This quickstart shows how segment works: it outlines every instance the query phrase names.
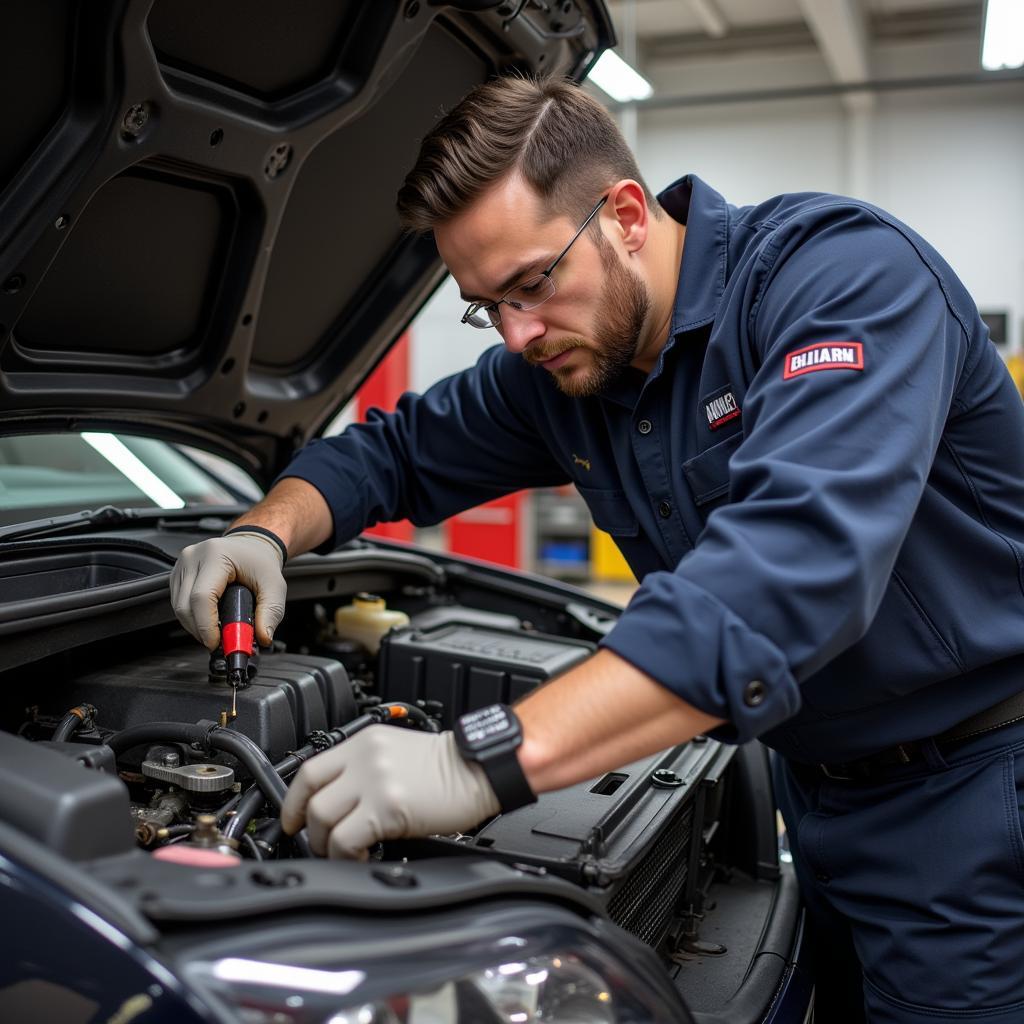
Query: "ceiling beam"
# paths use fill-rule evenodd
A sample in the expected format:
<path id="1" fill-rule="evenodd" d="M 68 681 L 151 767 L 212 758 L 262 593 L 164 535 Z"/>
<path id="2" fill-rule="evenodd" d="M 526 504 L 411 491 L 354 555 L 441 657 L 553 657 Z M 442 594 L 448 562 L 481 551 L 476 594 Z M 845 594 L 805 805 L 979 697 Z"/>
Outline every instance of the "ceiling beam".
<path id="1" fill-rule="evenodd" d="M 732 27 L 724 37 L 710 39 L 705 33 L 690 32 L 671 35 L 664 34 L 643 36 L 639 39 L 644 62 L 659 62 L 712 60 L 725 56 L 732 56 L 768 50 L 801 50 L 815 47 L 814 38 L 803 21 L 783 24 L 742 27 Z"/>
<path id="2" fill-rule="evenodd" d="M 728 22 L 718 6 L 717 0 L 690 0 L 690 5 L 704 30 L 710 37 L 718 39 L 723 37 L 728 33 L 729 27 Z"/>
<path id="3" fill-rule="evenodd" d="M 743 27 L 731 26 L 723 37 L 709 37 L 706 32 L 664 33 L 641 35 L 639 45 L 645 62 L 710 60 L 760 51 L 801 50 L 818 47 L 805 21 Z M 976 2 L 918 10 L 870 13 L 868 17 L 869 37 L 876 46 L 910 41 L 946 38 L 969 39 L 981 49 L 981 11 Z"/>
<path id="4" fill-rule="evenodd" d="M 798 0 L 802 13 L 834 80 L 840 83 L 864 82 L 871 77 L 870 45 L 867 21 L 860 0 Z M 843 94 L 844 103 L 851 108 L 863 108 L 865 100 L 853 94 Z"/>
<path id="5" fill-rule="evenodd" d="M 650 99 L 623 104 L 609 103 L 610 110 L 618 111 L 627 106 L 633 106 L 643 111 L 734 104 L 745 104 L 796 101 L 865 91 L 878 92 L 917 91 L 974 86 L 990 88 L 1003 84 L 1024 91 L 1024 72 L 1017 70 L 1004 70 L 929 76 L 912 76 L 896 79 L 881 79 L 843 84 L 831 83 L 731 91 L 716 93 L 674 95 L 656 94 Z"/>

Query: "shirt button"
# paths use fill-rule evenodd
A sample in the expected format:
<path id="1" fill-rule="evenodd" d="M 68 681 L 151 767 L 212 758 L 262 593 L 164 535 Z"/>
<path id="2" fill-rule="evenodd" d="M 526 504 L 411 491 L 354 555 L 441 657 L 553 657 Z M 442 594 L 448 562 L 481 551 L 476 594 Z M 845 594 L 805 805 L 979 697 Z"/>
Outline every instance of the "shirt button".
<path id="1" fill-rule="evenodd" d="M 658 504 L 658 513 L 663 518 L 669 518 L 672 513 L 672 504 L 665 499 Z"/>
<path id="2" fill-rule="evenodd" d="M 745 687 L 743 693 L 743 701 L 749 707 L 756 707 L 764 702 L 766 694 L 766 688 L 764 684 L 761 680 L 752 680 Z"/>
<path id="3" fill-rule="evenodd" d="M 638 430 L 641 435 L 646 435 L 650 433 L 652 429 L 652 424 L 650 420 L 646 419 L 643 419 L 638 422 L 637 427 Z"/>

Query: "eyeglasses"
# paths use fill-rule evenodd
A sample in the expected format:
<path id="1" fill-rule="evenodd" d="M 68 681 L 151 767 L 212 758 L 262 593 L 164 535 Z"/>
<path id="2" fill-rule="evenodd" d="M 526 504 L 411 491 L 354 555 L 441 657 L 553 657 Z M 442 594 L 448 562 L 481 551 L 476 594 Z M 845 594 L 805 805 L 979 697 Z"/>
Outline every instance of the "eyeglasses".
<path id="1" fill-rule="evenodd" d="M 534 309 L 552 297 L 556 290 L 551 274 L 608 199 L 604 195 L 597 203 L 569 242 L 547 269 L 516 286 L 494 302 L 476 302 L 469 305 L 460 322 L 481 330 L 498 326 L 501 321 L 500 305 L 504 303 L 519 311 Z"/>

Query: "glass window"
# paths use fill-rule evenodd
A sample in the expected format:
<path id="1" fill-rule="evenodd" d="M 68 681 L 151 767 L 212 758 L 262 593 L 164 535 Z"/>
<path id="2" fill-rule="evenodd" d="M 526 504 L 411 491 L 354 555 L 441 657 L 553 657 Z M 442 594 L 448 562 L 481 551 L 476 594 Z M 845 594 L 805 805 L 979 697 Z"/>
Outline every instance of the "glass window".
<path id="1" fill-rule="evenodd" d="M 260 496 L 258 487 L 234 466 L 234 477 L 217 470 L 224 468 L 222 460 L 156 439 L 95 432 L 75 434 L 26 435 L 0 438 L 0 522 L 7 524 L 99 507 L 108 504 L 126 508 L 177 508 L 248 503 Z"/>

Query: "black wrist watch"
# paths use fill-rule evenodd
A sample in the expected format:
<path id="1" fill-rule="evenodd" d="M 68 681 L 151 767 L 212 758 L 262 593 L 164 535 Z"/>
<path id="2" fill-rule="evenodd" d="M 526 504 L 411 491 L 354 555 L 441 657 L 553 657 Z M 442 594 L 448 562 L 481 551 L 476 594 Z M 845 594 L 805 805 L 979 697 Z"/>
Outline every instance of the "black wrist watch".
<path id="1" fill-rule="evenodd" d="M 455 722 L 454 733 L 459 750 L 465 760 L 478 763 L 483 769 L 504 813 L 535 802 L 536 798 L 519 763 L 517 751 L 522 742 L 522 729 L 515 711 L 503 704 L 495 704 L 464 714 Z"/>

